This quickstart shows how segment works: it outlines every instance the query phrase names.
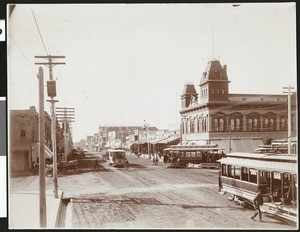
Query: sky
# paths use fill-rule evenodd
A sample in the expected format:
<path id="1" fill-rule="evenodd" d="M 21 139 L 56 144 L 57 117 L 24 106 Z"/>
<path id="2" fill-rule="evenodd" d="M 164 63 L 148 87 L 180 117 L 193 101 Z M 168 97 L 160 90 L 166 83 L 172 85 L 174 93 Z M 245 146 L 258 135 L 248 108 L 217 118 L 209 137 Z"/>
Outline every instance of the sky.
<path id="1" fill-rule="evenodd" d="M 227 66 L 228 77 L 231 82 L 229 86 L 229 93 L 270 94 L 283 94 L 282 86 L 297 86 L 296 65 L 296 11 L 294 3 L 249 3 L 234 7 L 230 4 L 63 4 L 17 5 L 8 20 L 8 109 L 27 109 L 33 105 L 38 110 L 38 81 L 37 74 L 39 66 L 33 63 L 44 61 L 33 57 L 37 55 L 55 55 L 64 55 L 65 59 L 56 60 L 67 64 L 54 66 L 53 73 L 57 88 L 56 106 L 75 108 L 75 121 L 72 125 L 74 143 L 98 132 L 99 125 L 113 124 L 118 125 L 141 125 L 145 122 L 160 129 L 167 129 L 169 125 L 180 122 L 180 99 L 185 83 L 194 83 L 198 94 L 201 75 L 209 60 L 215 58 Z M 45 82 L 44 86 L 46 95 L 46 80 L 49 80 L 47 67 L 43 66 Z M 50 105 L 46 101 L 44 109 L 50 113 Z"/>

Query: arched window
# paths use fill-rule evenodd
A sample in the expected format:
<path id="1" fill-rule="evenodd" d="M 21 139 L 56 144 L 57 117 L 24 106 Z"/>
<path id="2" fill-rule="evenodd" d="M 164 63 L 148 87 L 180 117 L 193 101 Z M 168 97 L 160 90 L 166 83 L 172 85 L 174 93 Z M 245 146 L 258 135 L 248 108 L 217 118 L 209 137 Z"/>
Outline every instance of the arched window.
<path id="1" fill-rule="evenodd" d="M 271 117 L 269 125 L 269 130 L 272 131 L 274 130 L 274 121 Z"/>
<path id="2" fill-rule="evenodd" d="M 218 90 L 217 88 L 217 94 L 221 93 L 220 92 L 219 88 Z"/>
<path id="3" fill-rule="evenodd" d="M 200 132 L 200 119 L 198 119 L 197 122 L 197 132 Z"/>
<path id="4" fill-rule="evenodd" d="M 222 117 L 220 120 L 220 131 L 224 131 L 224 121 Z"/>
<path id="5" fill-rule="evenodd" d="M 264 121 L 264 129 L 267 130 L 269 129 L 269 121 L 267 117 Z"/>
<path id="6" fill-rule="evenodd" d="M 194 133 L 194 120 L 191 120 L 190 123 L 190 133 Z"/>
<path id="7" fill-rule="evenodd" d="M 202 121 L 202 131 L 206 131 L 206 119 L 205 117 Z"/>
<path id="8" fill-rule="evenodd" d="M 282 118 L 281 121 L 281 130 L 286 130 L 286 122 L 284 118 Z"/>
<path id="9" fill-rule="evenodd" d="M 219 131 L 219 124 L 218 119 L 214 119 L 214 131 Z"/>
<path id="10" fill-rule="evenodd" d="M 252 120 L 251 117 L 248 121 L 248 130 L 251 131 L 253 130 Z"/>
<path id="11" fill-rule="evenodd" d="M 240 120 L 238 117 L 236 120 L 236 130 L 239 131 L 240 131 Z"/>
<path id="12" fill-rule="evenodd" d="M 229 125 L 231 130 L 234 131 L 235 130 L 235 126 L 234 119 L 231 119 L 230 121 L 230 125 Z"/>
<path id="13" fill-rule="evenodd" d="M 256 131 L 257 131 L 258 127 L 258 122 L 257 118 L 254 118 L 253 122 L 254 120 L 253 126 L 253 130 Z"/>
<path id="14" fill-rule="evenodd" d="M 214 94 L 214 89 L 212 89 L 212 94 Z"/>
<path id="15" fill-rule="evenodd" d="M 225 94 L 225 90 L 223 88 L 222 90 L 222 94 Z"/>

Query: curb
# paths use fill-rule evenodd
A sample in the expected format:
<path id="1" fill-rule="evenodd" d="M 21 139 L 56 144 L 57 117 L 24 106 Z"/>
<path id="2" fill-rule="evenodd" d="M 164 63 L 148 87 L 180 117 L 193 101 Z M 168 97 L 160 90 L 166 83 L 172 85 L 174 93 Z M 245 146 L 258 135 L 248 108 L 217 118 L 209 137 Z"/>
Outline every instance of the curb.
<path id="1" fill-rule="evenodd" d="M 73 203 L 73 199 L 70 199 L 70 201 L 67 206 L 66 215 L 65 224 L 65 228 L 73 228 L 72 223 L 72 215 Z"/>

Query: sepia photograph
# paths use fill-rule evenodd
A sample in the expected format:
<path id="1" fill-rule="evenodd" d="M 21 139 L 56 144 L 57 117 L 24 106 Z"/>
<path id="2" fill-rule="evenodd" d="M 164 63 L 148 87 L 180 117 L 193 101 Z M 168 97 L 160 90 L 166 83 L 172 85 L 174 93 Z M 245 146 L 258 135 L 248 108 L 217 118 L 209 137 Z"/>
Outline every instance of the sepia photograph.
<path id="1" fill-rule="evenodd" d="M 101 4 L 7 4 L 7 102 L 8 154 L 7 159 L 8 193 L 8 229 L 126 229 L 244 230 L 298 230 L 298 145 L 296 15 L 296 2 L 281 3 L 219 3 Z"/>

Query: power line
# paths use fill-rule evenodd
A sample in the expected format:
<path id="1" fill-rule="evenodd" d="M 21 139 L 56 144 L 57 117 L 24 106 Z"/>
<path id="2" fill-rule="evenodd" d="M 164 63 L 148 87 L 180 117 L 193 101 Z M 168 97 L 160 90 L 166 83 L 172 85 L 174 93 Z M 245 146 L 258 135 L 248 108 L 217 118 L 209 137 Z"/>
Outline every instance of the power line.
<path id="1" fill-rule="evenodd" d="M 35 16 L 32 8 L 31 7 L 31 11 L 33 15 L 37 28 L 42 42 L 46 53 L 48 56 L 48 51 L 47 50 L 42 36 L 40 30 Z"/>
<path id="2" fill-rule="evenodd" d="M 32 64 L 31 64 L 25 54 L 20 47 L 12 35 L 13 34 L 9 34 L 19 50 L 28 63 L 31 68 L 36 75 L 36 71 L 34 71 Z"/>

